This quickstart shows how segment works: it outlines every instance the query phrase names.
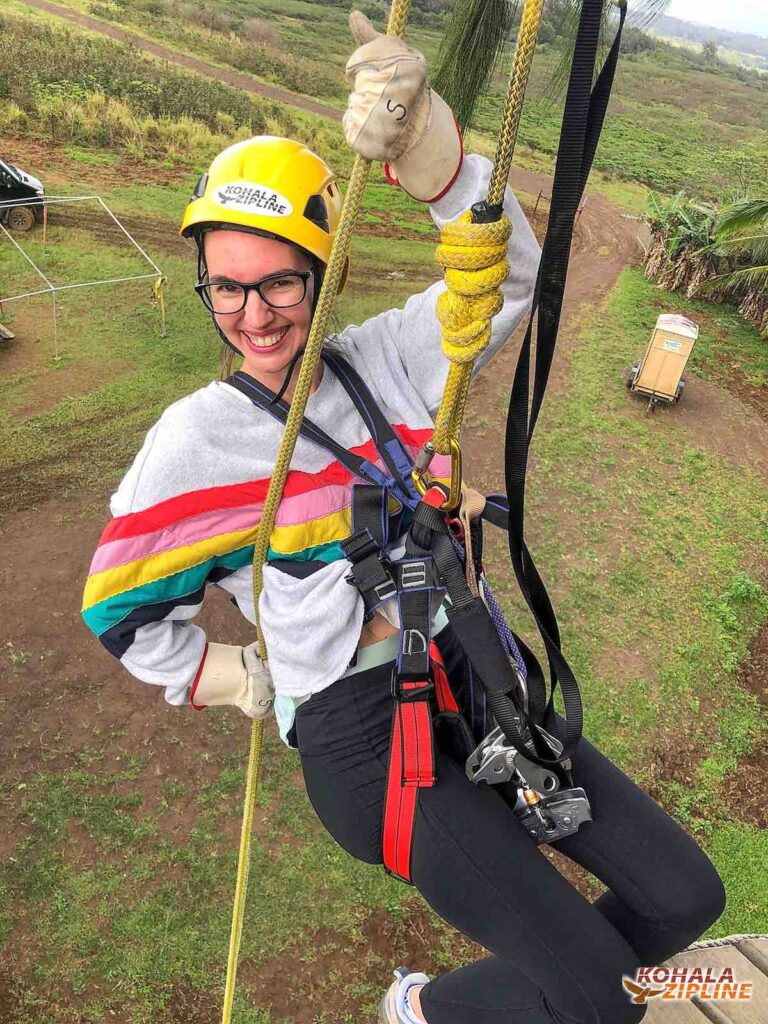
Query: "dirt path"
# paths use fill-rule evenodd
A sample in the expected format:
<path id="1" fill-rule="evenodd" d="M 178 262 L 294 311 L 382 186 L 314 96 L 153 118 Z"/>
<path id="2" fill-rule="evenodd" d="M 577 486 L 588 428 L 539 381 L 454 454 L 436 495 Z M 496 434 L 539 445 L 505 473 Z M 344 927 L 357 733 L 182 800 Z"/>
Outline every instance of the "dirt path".
<path id="1" fill-rule="evenodd" d="M 189 56 L 161 43 L 150 40 L 138 34 L 96 18 L 44 0 L 23 0 L 27 5 L 62 18 L 79 27 L 134 45 L 137 49 L 194 72 L 217 80 L 225 84 L 239 88 L 249 93 L 261 96 L 309 111 L 336 121 L 341 121 L 342 111 L 269 84 L 258 82 L 250 75 L 217 66 L 200 58 Z"/>
<path id="2" fill-rule="evenodd" d="M 610 292 L 623 268 L 637 262 L 640 253 L 636 223 L 626 219 L 603 197 L 588 191 L 586 203 L 576 225 L 571 255 L 560 336 L 550 378 L 551 398 L 567 380 L 569 346 L 567 331 L 569 322 L 582 306 L 598 302 Z M 473 483 L 485 491 L 499 490 L 504 424 L 499 422 L 497 436 L 490 438 L 485 428 L 468 425 L 461 436 L 468 463 L 472 465 Z M 473 410 L 499 409 L 507 399 L 516 361 L 518 345 L 514 341 L 503 350 L 494 363 L 495 372 L 481 375 L 473 385 L 467 419 L 471 423 Z M 509 179 L 514 188 L 535 198 L 540 192 L 550 195 L 551 179 L 546 176 L 515 167 Z M 549 203 L 542 199 L 535 222 L 539 237 L 544 228 Z"/>

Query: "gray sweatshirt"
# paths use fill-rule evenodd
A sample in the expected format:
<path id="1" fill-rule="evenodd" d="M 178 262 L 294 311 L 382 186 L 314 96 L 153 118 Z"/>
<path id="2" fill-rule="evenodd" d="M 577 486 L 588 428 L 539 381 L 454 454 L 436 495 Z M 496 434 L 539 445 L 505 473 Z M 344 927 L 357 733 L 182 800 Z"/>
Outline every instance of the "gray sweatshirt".
<path id="1" fill-rule="evenodd" d="M 83 614 L 87 624 L 130 673 L 146 683 L 163 686 L 168 703 L 184 704 L 204 651 L 206 635 L 192 620 L 201 608 L 207 586 L 215 585 L 231 593 L 244 616 L 253 623 L 252 566 L 254 539 L 284 428 L 232 386 L 217 380 L 172 404 L 153 427 L 110 503 L 112 516 L 95 551 L 85 591 Z M 324 450 L 299 437 L 274 529 L 259 608 L 276 694 L 288 698 L 320 691 L 344 674 L 357 648 L 363 619 L 363 599 L 345 580 L 350 567 L 339 544 L 351 534 L 351 474 Z M 436 299 L 446 286 L 440 281 L 407 300 L 403 309 L 391 309 L 337 334 L 334 344 L 361 375 L 408 451 L 414 455 L 431 435 L 448 368 L 436 313 Z M 507 189 L 504 206 L 514 225 L 508 252 L 510 271 L 502 287 L 504 306 L 494 319 L 491 342 L 477 363 L 478 370 L 495 356 L 530 308 L 540 249 L 512 191 Z M 345 447 L 376 463 L 377 455 L 368 430 L 337 379 L 326 366 L 317 391 L 308 399 L 307 416 Z M 490 172 L 489 160 L 468 154 L 453 187 L 429 209 L 438 228 L 456 217 L 484 195 Z M 284 571 L 297 563 L 311 563 L 311 573 Z"/>

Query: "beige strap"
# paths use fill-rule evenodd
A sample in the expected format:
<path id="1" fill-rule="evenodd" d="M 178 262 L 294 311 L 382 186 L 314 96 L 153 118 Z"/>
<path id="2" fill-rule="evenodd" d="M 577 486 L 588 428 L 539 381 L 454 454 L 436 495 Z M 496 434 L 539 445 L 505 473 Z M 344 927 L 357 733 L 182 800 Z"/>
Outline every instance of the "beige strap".
<path id="1" fill-rule="evenodd" d="M 458 515 L 465 534 L 465 547 L 466 557 L 465 568 L 467 583 L 474 597 L 480 597 L 470 537 L 470 530 L 471 522 L 478 518 L 484 509 L 486 501 L 484 495 L 462 484 L 462 497 Z"/>

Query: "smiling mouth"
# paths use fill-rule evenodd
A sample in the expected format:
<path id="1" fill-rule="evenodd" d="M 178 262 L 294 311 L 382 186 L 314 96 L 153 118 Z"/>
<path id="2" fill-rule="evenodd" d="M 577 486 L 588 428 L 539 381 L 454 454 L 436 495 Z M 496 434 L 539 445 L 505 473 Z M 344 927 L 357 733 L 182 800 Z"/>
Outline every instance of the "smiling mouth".
<path id="1" fill-rule="evenodd" d="M 260 351 L 267 351 L 275 349 L 282 341 L 290 328 L 290 324 L 268 335 L 255 336 L 245 331 L 240 332 L 245 338 L 250 348 Z"/>

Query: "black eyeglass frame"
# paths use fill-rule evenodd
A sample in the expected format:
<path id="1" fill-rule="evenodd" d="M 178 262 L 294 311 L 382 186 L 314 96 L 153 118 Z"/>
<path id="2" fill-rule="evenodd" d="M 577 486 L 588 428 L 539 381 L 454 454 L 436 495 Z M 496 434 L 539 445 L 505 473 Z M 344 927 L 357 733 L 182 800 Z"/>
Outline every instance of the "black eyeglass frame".
<path id="1" fill-rule="evenodd" d="M 293 308 L 303 302 L 306 296 L 308 280 L 314 275 L 314 269 L 303 271 L 297 270 L 270 275 L 256 282 L 248 284 L 234 281 L 215 282 L 219 284 L 228 284 L 241 288 L 243 292 L 243 301 L 241 306 L 236 309 L 220 312 L 213 308 L 212 302 L 207 297 L 207 291 L 212 285 L 210 281 L 199 281 L 194 285 L 194 289 L 200 297 L 206 309 L 218 316 L 230 315 L 242 312 L 247 303 L 249 294 L 252 290 L 256 291 L 261 299 L 270 307 L 280 309 Z M 300 278 L 303 283 L 303 291 L 301 297 L 295 302 L 285 305 L 277 305 L 269 301 L 261 290 L 261 286 L 267 282 L 284 278 L 289 276 Z"/>

